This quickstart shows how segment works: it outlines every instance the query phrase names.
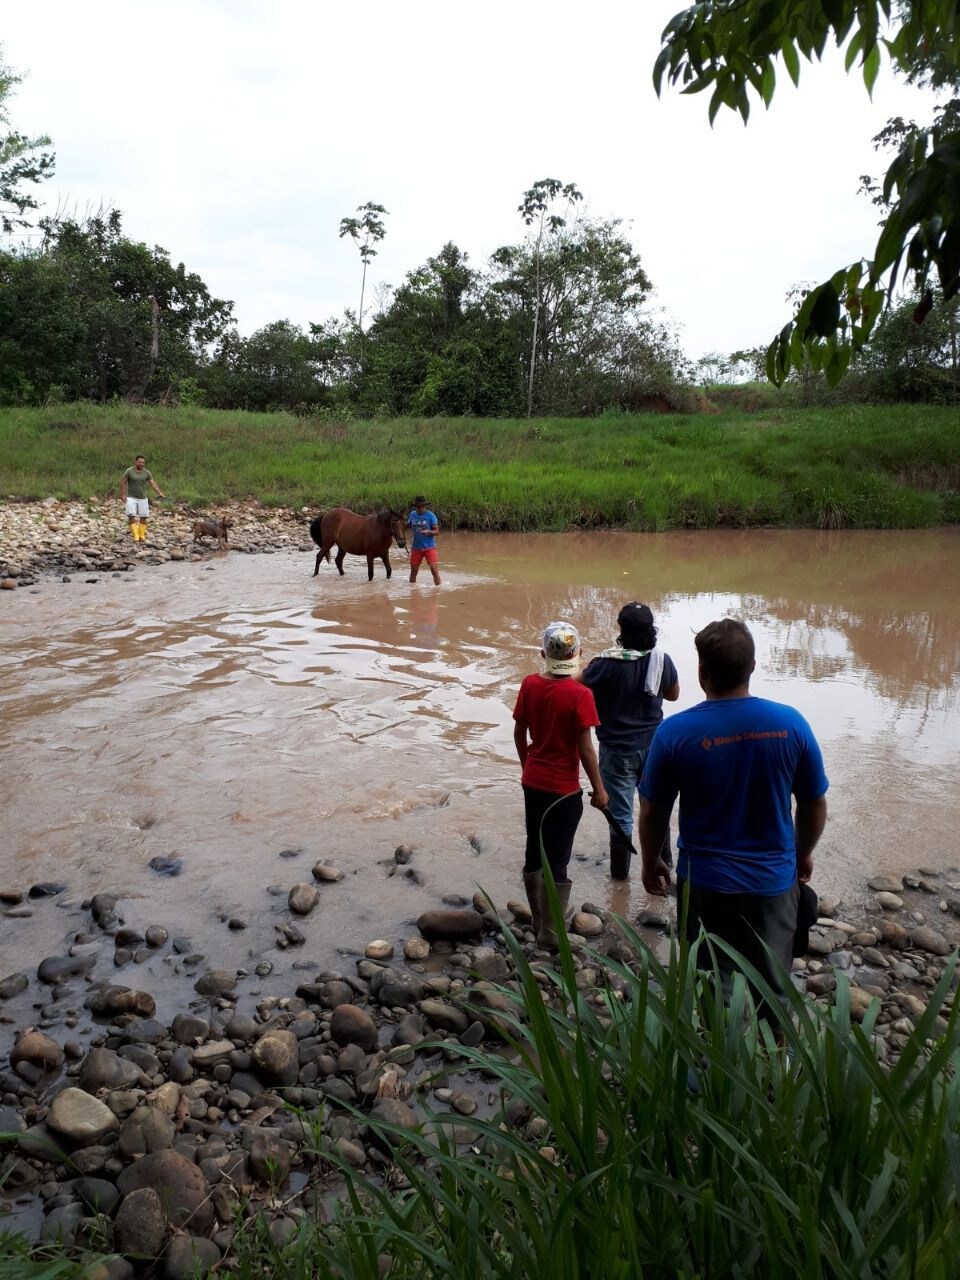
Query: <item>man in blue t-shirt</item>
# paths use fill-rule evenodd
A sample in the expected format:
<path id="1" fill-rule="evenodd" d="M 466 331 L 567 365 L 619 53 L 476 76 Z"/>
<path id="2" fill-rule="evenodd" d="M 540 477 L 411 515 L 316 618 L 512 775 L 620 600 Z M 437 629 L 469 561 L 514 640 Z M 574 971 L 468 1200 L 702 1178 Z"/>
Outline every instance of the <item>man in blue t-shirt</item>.
<path id="1" fill-rule="evenodd" d="M 798 881 L 809 882 L 813 871 L 813 851 L 825 825 L 827 781 L 820 749 L 806 720 L 789 706 L 749 695 L 749 681 L 755 666 L 754 640 L 746 626 L 736 619 L 711 622 L 696 637 L 700 683 L 707 700 L 665 721 L 655 733 L 640 786 L 641 804 L 639 824 L 644 886 L 649 893 L 663 897 L 670 883 L 670 870 L 658 856 L 673 804 L 679 795 L 678 890 L 687 896 L 687 936 L 693 941 L 701 929 L 727 942 L 752 963 L 775 991 L 782 991 L 781 971 L 770 960 L 765 944 L 789 973 L 799 897 Z M 724 953 L 716 957 L 727 987 L 733 965 Z M 708 952 L 700 957 L 703 967 L 713 968 Z"/>
<path id="2" fill-rule="evenodd" d="M 438 553 L 436 547 L 436 535 L 439 525 L 436 515 L 432 511 L 427 509 L 426 499 L 422 494 L 414 498 L 414 509 L 410 511 L 407 521 L 407 526 L 413 529 L 414 533 L 410 557 L 410 583 L 416 581 L 421 562 L 425 559 L 430 569 L 434 583 L 439 586 L 441 581 L 438 566 Z"/>

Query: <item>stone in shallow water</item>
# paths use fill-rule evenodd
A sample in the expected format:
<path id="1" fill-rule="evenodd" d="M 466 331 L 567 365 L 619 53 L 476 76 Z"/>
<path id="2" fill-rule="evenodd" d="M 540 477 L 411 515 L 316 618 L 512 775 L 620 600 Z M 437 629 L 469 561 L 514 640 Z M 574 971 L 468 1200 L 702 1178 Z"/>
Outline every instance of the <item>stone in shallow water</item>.
<path id="1" fill-rule="evenodd" d="M 199 994 L 211 997 L 221 996 L 231 992 L 236 986 L 237 980 L 236 975 L 228 971 L 212 970 L 201 975 L 194 984 L 195 989 Z"/>
<path id="2" fill-rule="evenodd" d="M 56 1069 L 64 1063 L 64 1052 L 60 1045 L 49 1037 L 38 1031 L 30 1031 L 23 1035 L 16 1041 L 10 1054 L 10 1062 L 13 1067 L 22 1062 L 30 1063 L 46 1071 Z"/>
<path id="3" fill-rule="evenodd" d="M 922 926 L 912 930 L 912 946 L 918 949 L 934 955 L 943 956 L 950 954 L 951 948 L 945 936 L 931 927 Z"/>
<path id="4" fill-rule="evenodd" d="M 899 910 L 904 906 L 903 899 L 894 892 L 890 891 L 881 891 L 876 893 L 874 901 L 883 911 L 894 911 Z"/>
<path id="5" fill-rule="evenodd" d="M 319 899 L 319 892 L 314 886 L 306 883 L 298 883 L 293 886 L 289 892 L 288 899 L 288 906 L 295 914 L 303 916 L 309 915 L 315 907 Z"/>
<path id="6" fill-rule="evenodd" d="M 352 1004 L 341 1004 L 334 1009 L 330 1024 L 330 1034 L 334 1041 L 339 1045 L 356 1044 L 369 1052 L 375 1049 L 378 1043 L 378 1030 L 375 1022 L 365 1011 Z"/>
<path id="7" fill-rule="evenodd" d="M 343 880 L 343 873 L 331 865 L 317 862 L 312 869 L 312 875 L 318 882 L 327 883 L 335 883 Z"/>
<path id="8" fill-rule="evenodd" d="M 392 943 L 384 939 L 377 939 L 366 945 L 365 954 L 367 958 L 374 960 L 385 960 L 391 958 L 394 953 L 394 948 Z"/>
<path id="9" fill-rule="evenodd" d="M 459 941 L 474 937 L 483 931 L 484 917 L 477 911 L 465 908 L 459 909 L 452 908 L 445 910 L 433 910 L 424 912 L 417 920 L 417 926 L 424 938 L 430 941 L 438 940 Z"/>
<path id="10" fill-rule="evenodd" d="M 181 874 L 183 867 L 182 859 L 174 857 L 168 857 L 157 855 L 148 862 L 148 868 L 163 877 L 175 877 Z"/>
<path id="11" fill-rule="evenodd" d="M 879 875 L 872 878 L 868 881 L 868 887 L 876 893 L 885 892 L 897 894 L 903 890 L 903 878 L 889 875 Z"/>

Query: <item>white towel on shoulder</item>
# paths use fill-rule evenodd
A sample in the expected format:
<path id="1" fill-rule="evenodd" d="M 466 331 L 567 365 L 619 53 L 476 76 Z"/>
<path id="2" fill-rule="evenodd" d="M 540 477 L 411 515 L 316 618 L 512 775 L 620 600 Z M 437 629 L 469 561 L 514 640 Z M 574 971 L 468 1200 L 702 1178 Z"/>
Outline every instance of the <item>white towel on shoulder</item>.
<path id="1" fill-rule="evenodd" d="M 655 647 L 649 653 L 649 662 L 645 678 L 645 692 L 654 696 L 659 696 L 664 666 L 664 656 L 659 647 Z"/>

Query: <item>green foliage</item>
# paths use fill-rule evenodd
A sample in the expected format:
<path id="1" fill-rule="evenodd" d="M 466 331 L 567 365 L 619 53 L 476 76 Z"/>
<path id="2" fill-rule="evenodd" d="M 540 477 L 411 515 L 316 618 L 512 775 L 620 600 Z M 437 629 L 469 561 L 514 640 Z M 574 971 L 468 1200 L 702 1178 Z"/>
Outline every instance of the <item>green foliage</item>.
<path id="1" fill-rule="evenodd" d="M 914 79 L 931 67 L 931 78 L 942 84 L 960 80 L 960 4 L 955 0 L 832 0 L 831 4 L 817 0 L 718 0 L 696 4 L 676 15 L 664 31 L 663 44 L 653 72 L 658 93 L 666 82 L 692 94 L 712 89 L 708 112 L 711 123 L 722 106 L 736 110 L 748 121 L 751 90 L 768 107 L 775 92 L 777 62 L 781 59 L 795 85 L 799 82 L 800 58 L 819 61 L 829 40 L 846 47 L 846 69 L 859 60 L 866 89 L 872 91 L 885 50 L 894 68 Z M 853 355 L 863 348 L 891 297 L 901 271 L 909 272 L 915 289 L 922 293 L 934 276 L 948 301 L 960 292 L 960 131 L 955 113 L 946 112 L 927 127 L 908 129 L 881 185 L 886 215 L 872 256 L 842 269 L 811 291 L 768 349 L 767 374 L 778 385 L 791 371 L 813 367 L 834 386 L 845 373 Z"/>
<path id="2" fill-rule="evenodd" d="M 81 224 L 70 219 L 43 221 L 45 240 L 40 249 L 0 254 L 0 350 L 7 357 L 0 365 L 0 403 L 43 400 L 52 384 L 64 388 L 69 399 L 96 399 L 160 397 L 178 386 L 183 378 L 197 377 L 207 357 L 207 349 L 227 332 L 232 304 L 211 296 L 200 277 L 171 262 L 166 250 L 131 240 L 123 234 L 120 214 L 114 211 L 105 216 L 95 215 Z M 159 351 L 154 358 L 152 309 L 154 299 L 158 308 Z"/>
<path id="3" fill-rule="evenodd" d="M 444 527 L 490 530 L 554 530 L 601 527 L 639 529 L 783 526 L 899 527 L 932 525 L 956 518 L 960 473 L 960 441 L 954 408 L 927 407 L 798 409 L 768 387 L 768 403 L 753 415 L 735 411 L 685 416 L 611 414 L 592 419 L 489 420 L 469 417 L 350 420 L 331 410 L 318 417 L 219 411 L 184 405 L 174 407 L 68 405 L 0 410 L 0 494 L 77 497 L 116 491 L 119 472 L 133 453 L 144 447 L 169 496 L 196 504 L 255 497 L 267 503 L 292 506 L 400 507 L 427 486 Z"/>
<path id="4" fill-rule="evenodd" d="M 909 401 L 960 404 L 960 297 L 946 302 L 937 292 L 931 291 L 923 297 L 908 297 L 885 313 L 866 347 L 860 354 L 855 367 L 862 396 L 880 402 Z"/>
<path id="5" fill-rule="evenodd" d="M 0 229 L 8 234 L 17 228 L 28 225 L 25 213 L 38 207 L 36 199 L 24 189 L 24 184 L 35 184 L 52 176 L 55 160 L 53 153 L 43 149 L 50 145 L 50 139 L 44 135 L 32 138 L 15 131 L 0 135 Z M 2 49 L 0 45 L 0 124 L 6 124 L 9 120 L 5 102 L 23 78 L 3 63 Z"/>

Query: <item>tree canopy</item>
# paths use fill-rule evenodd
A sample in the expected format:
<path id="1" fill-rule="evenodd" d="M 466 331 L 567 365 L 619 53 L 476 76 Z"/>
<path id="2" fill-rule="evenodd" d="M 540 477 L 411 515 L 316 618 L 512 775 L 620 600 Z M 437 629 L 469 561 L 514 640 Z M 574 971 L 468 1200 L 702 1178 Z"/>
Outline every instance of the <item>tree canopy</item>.
<path id="1" fill-rule="evenodd" d="M 8 234 L 16 229 L 27 225 L 26 213 L 37 208 L 37 200 L 25 187 L 51 177 L 54 169 L 54 154 L 48 150 L 50 139 L 45 136 L 29 137 L 15 130 L 4 134 L 0 132 L 0 229 Z M 22 77 L 4 64 L 2 46 L 0 46 L 0 126 L 9 122 L 6 102 L 17 84 L 21 83 Z"/>
<path id="2" fill-rule="evenodd" d="M 795 86 L 800 82 L 801 59 L 820 60 L 829 42 L 844 48 L 847 71 L 858 63 L 868 93 L 873 89 L 885 53 L 894 69 L 911 78 L 926 75 L 934 85 L 955 84 L 960 76 L 960 3 L 956 0 L 704 0 L 678 13 L 665 28 L 653 76 L 658 94 L 666 82 L 688 93 L 711 92 L 708 113 L 711 124 L 722 107 L 735 110 L 748 121 L 753 96 L 769 107 L 775 93 L 778 65 L 784 68 Z M 767 350 L 767 373 L 776 384 L 808 364 L 835 384 L 846 370 L 853 355 L 864 347 L 903 275 L 908 273 L 912 287 L 924 296 L 935 280 L 947 301 L 960 292 L 960 133 L 956 113 L 940 113 L 928 126 L 909 128 L 880 185 L 886 213 L 871 255 L 841 268 L 809 292 Z"/>

